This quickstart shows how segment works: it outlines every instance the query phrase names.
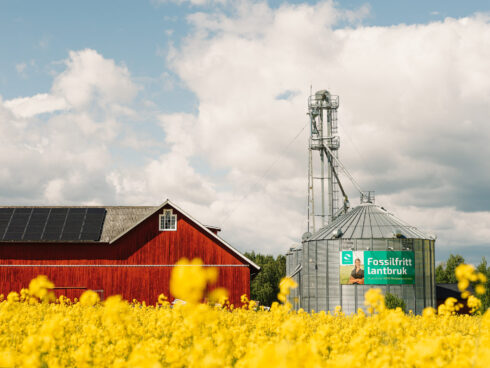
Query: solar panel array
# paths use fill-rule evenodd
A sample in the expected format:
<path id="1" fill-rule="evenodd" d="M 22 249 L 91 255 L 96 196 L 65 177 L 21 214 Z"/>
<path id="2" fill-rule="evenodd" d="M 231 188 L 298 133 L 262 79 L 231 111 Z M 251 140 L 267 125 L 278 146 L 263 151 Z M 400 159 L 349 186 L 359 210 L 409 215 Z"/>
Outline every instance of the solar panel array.
<path id="1" fill-rule="evenodd" d="M 0 208 L 0 241 L 99 241 L 106 213 L 106 208 Z"/>

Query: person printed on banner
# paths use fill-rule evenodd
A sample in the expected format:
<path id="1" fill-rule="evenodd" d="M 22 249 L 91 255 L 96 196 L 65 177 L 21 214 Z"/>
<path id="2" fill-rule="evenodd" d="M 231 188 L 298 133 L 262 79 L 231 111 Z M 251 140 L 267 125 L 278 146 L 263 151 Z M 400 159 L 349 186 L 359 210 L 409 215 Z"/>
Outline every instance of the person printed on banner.
<path id="1" fill-rule="evenodd" d="M 358 257 L 355 261 L 355 267 L 352 271 L 349 280 L 349 284 L 356 284 L 363 285 L 364 283 L 364 271 L 361 267 L 361 262 L 359 258 Z"/>

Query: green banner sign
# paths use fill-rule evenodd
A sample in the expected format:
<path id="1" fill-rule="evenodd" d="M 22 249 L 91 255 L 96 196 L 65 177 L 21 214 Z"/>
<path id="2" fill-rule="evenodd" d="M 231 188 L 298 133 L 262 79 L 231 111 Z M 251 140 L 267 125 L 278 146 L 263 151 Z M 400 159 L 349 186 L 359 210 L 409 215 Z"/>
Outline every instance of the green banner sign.
<path id="1" fill-rule="evenodd" d="M 415 280 L 415 270 L 414 253 L 410 251 L 342 251 L 340 254 L 340 284 L 368 284 L 372 285 L 399 284 L 414 284 Z"/>

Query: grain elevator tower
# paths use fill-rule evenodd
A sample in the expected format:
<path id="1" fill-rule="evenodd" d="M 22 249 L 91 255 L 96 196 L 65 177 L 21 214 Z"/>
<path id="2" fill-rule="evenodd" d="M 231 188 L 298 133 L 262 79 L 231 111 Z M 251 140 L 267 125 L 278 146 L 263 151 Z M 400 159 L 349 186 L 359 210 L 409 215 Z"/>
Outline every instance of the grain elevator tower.
<path id="1" fill-rule="evenodd" d="M 308 103 L 308 113 L 310 120 L 308 181 L 308 232 L 314 233 L 318 229 L 328 225 L 348 208 L 348 200 L 344 194 L 344 201 L 341 208 L 339 208 L 339 191 L 344 192 L 337 175 L 338 171 L 338 150 L 340 146 L 340 140 L 337 134 L 337 110 L 339 106 L 339 97 L 331 94 L 326 90 L 321 90 L 309 96 Z"/>

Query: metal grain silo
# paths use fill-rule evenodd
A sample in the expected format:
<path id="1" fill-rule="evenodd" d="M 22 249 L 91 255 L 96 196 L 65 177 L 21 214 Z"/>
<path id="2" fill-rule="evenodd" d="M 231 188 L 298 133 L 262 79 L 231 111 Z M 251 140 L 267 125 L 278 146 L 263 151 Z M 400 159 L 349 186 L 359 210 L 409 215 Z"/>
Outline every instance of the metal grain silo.
<path id="1" fill-rule="evenodd" d="M 336 306 L 341 306 L 345 313 L 354 313 L 359 308 L 364 308 L 364 294 L 370 288 L 380 288 L 384 293 L 388 292 L 403 298 L 408 309 L 419 315 L 424 308 L 430 306 L 435 307 L 435 275 L 434 238 L 407 224 L 383 208 L 370 202 L 366 202 L 339 217 L 329 225 L 312 234 L 305 234 L 302 245 L 302 264 L 295 266 L 298 271 L 295 277 L 301 281 L 297 291 L 299 302 L 296 308 L 300 307 L 308 311 L 315 310 L 333 311 Z M 363 278 L 362 282 L 350 281 L 355 268 L 355 258 L 360 260 Z"/>
<path id="2" fill-rule="evenodd" d="M 339 107 L 339 97 L 321 89 L 308 98 L 308 114 L 310 121 L 310 135 L 308 149 L 308 203 L 307 230 L 302 239 L 302 247 L 291 248 L 287 255 L 287 275 L 294 278 L 299 285 L 298 289 L 292 292 L 289 299 L 296 309 L 333 311 L 338 305 L 347 313 L 356 312 L 358 308 L 364 308 L 364 294 L 369 288 L 378 287 L 385 293 L 389 292 L 403 298 L 408 309 L 418 314 L 426 307 L 435 305 L 435 281 L 434 238 L 405 223 L 381 207 L 374 204 L 374 192 L 364 192 L 339 158 L 340 139 L 337 133 L 337 111 Z M 360 194 L 362 204 L 351 210 L 348 197 L 339 175 L 342 171 Z"/>

